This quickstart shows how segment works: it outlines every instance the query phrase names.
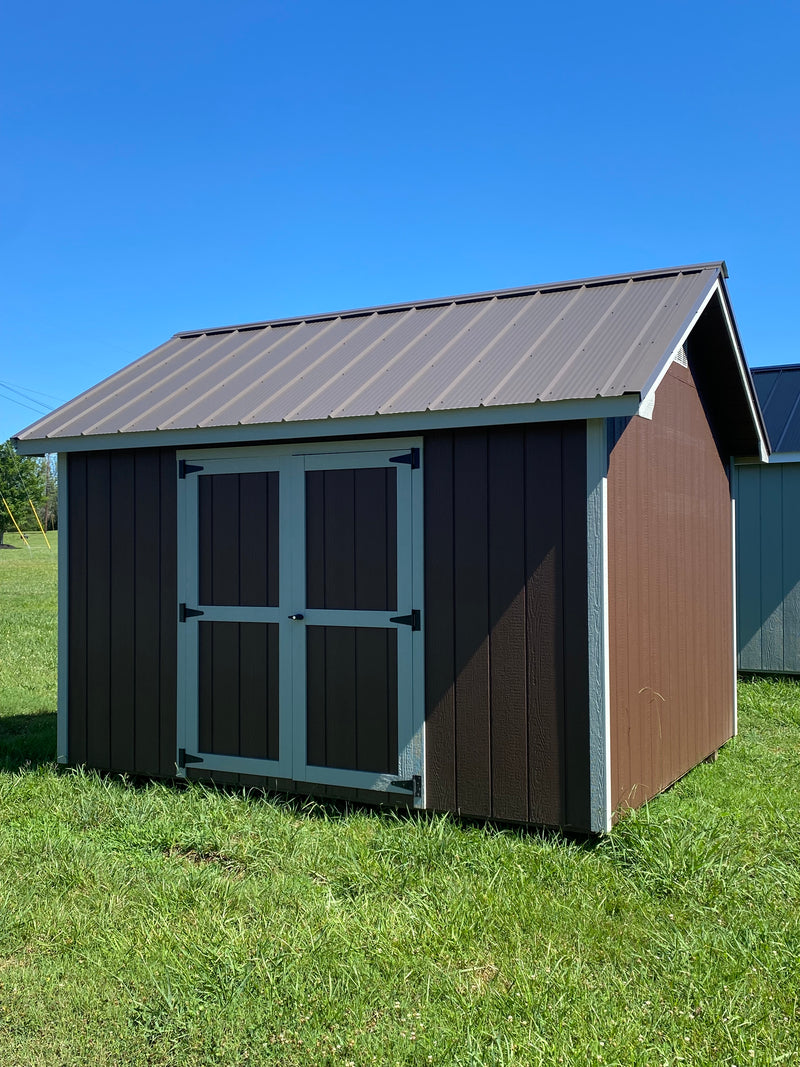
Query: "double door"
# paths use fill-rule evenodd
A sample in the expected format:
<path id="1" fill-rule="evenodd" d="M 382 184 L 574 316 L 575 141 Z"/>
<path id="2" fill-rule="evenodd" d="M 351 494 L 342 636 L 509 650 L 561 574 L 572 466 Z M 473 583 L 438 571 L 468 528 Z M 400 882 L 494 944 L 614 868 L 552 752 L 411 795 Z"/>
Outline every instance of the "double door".
<path id="1" fill-rule="evenodd" d="M 192 766 L 292 780 L 412 794 L 422 803 L 422 634 L 421 487 L 420 443 L 403 441 L 319 447 L 311 451 L 285 446 L 183 452 L 179 459 L 179 770 Z"/>

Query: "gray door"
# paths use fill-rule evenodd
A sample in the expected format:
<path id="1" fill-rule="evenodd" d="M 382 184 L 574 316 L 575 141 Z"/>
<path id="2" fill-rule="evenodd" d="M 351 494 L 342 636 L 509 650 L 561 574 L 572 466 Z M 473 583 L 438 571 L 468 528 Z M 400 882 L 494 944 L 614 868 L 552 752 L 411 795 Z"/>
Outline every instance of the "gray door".
<path id="1" fill-rule="evenodd" d="M 419 449 L 340 446 L 303 454 L 283 447 L 185 454 L 180 490 L 181 535 L 179 640 L 182 688 L 179 763 L 306 782 L 405 792 L 419 787 L 422 760 L 421 657 L 421 611 L 415 598 L 421 585 L 421 559 L 415 576 L 415 515 Z"/>

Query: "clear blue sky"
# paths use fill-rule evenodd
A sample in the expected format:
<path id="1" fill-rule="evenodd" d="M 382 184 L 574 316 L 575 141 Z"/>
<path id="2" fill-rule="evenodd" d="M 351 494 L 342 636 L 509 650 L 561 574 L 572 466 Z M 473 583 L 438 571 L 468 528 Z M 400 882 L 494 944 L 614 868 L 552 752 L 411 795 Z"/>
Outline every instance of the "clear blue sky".
<path id="1" fill-rule="evenodd" d="M 800 5 L 795 2 L 548 3 L 358 2 L 93 2 L 6 4 L 0 26 L 0 441 L 37 418 L 38 407 L 69 399 L 179 330 L 726 258 L 733 304 L 750 364 L 800 361 L 800 325 L 794 263 L 798 242 Z"/>

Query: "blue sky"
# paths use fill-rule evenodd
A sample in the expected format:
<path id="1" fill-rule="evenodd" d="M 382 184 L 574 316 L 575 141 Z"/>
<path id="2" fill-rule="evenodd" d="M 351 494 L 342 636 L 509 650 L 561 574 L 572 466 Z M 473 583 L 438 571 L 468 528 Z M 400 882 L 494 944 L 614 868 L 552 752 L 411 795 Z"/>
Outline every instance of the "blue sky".
<path id="1" fill-rule="evenodd" d="M 29 423 L 44 409 L 75 395 L 181 330 L 725 258 L 730 269 L 729 290 L 750 364 L 800 361 L 800 322 L 793 269 L 798 240 L 800 6 L 795 2 L 548 4 L 410 1 L 396 6 L 351 2 L 150 2 L 105 4 L 76 0 L 71 4 L 5 5 L 0 30 L 0 441 Z"/>

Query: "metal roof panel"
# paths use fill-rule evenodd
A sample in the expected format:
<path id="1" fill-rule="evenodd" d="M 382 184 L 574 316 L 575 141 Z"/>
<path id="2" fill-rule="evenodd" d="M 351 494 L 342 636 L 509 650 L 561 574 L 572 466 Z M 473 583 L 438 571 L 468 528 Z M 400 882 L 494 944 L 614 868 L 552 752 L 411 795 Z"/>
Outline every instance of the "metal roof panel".
<path id="1" fill-rule="evenodd" d="M 520 404 L 618 395 L 643 390 L 669 357 L 669 347 L 724 270 L 720 263 L 496 292 L 181 334 L 20 433 L 23 440 L 274 423 Z"/>

